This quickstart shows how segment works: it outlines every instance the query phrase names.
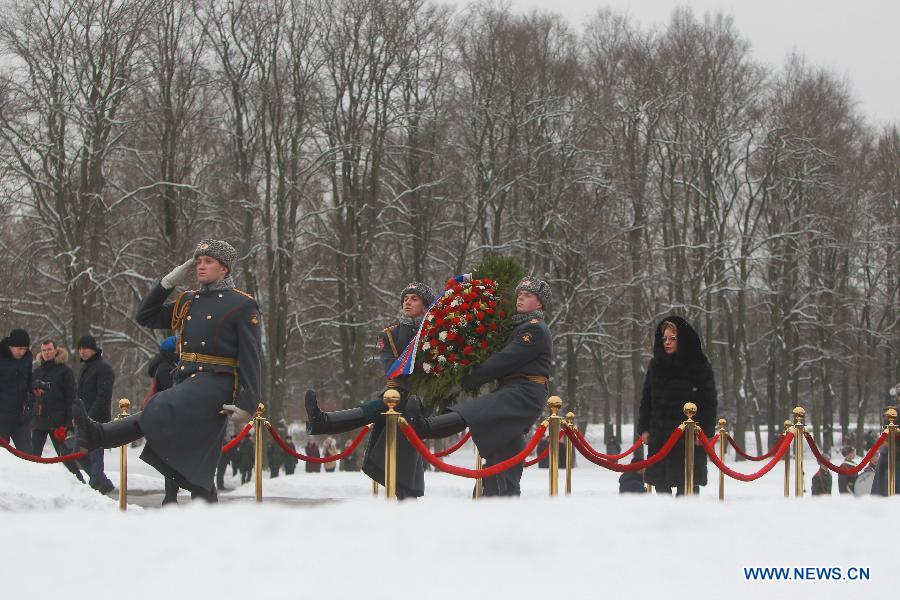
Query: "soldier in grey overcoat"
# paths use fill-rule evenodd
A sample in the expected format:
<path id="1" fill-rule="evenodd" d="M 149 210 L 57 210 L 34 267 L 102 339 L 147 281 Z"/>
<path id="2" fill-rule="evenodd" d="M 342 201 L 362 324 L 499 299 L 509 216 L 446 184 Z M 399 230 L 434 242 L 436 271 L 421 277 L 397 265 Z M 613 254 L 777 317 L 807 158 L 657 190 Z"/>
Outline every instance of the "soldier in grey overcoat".
<path id="1" fill-rule="evenodd" d="M 136 318 L 139 323 L 152 329 L 172 329 L 178 337 L 179 364 L 176 370 L 174 386 L 153 396 L 146 409 L 126 418 L 101 425 L 89 419 L 79 402 L 75 402 L 73 413 L 81 442 L 89 448 L 113 448 L 145 436 L 147 442 L 140 458 L 196 496 L 214 502 L 216 498 L 214 479 L 229 415 L 237 423 L 247 423 L 260 400 L 260 340 L 261 318 L 258 304 L 250 295 L 235 288 L 231 273 L 238 254 L 230 244 L 216 240 L 202 240 L 189 260 L 164 277 L 141 301 Z M 166 302 L 173 288 L 193 270 L 200 287 L 178 294 L 173 301 Z"/>
<path id="2" fill-rule="evenodd" d="M 514 327 L 502 349 L 491 356 L 462 379 L 463 390 L 475 393 L 483 385 L 493 381 L 499 384 L 495 391 L 451 407 L 444 414 L 412 421 L 416 431 L 422 439 L 447 437 L 469 428 L 473 440 L 485 461 L 484 466 L 489 467 L 517 455 L 525 446 L 525 435 L 542 413 L 547 400 L 552 353 L 552 338 L 543 313 L 549 308 L 553 293 L 548 283 L 535 277 L 525 277 L 516 288 L 516 304 L 517 314 L 512 317 Z M 484 496 L 517 496 L 521 494 L 520 484 L 523 468 L 522 463 L 483 481 Z"/>
<path id="3" fill-rule="evenodd" d="M 341 411 L 323 412 L 318 408 L 314 391 L 308 391 L 306 405 L 308 417 L 307 432 L 311 434 L 336 433 L 350 431 L 370 423 L 374 424 L 368 439 L 363 461 L 362 470 L 370 477 L 379 483 L 384 484 L 384 418 L 380 415 L 388 409 L 380 398 L 368 402 L 357 408 Z M 384 329 L 380 334 L 376 346 L 378 350 L 378 360 L 387 375 L 396 360 L 414 338 L 426 310 L 434 301 L 436 296 L 432 287 L 420 282 L 411 282 L 400 293 L 401 313 L 397 322 Z M 420 497 L 424 495 L 424 461 L 404 437 L 398 436 L 397 453 L 397 498 Z M 397 410 L 408 417 L 422 413 L 420 398 L 410 394 L 411 383 L 408 376 L 399 376 L 392 379 L 386 379 L 385 389 L 395 389 L 402 395 Z"/>

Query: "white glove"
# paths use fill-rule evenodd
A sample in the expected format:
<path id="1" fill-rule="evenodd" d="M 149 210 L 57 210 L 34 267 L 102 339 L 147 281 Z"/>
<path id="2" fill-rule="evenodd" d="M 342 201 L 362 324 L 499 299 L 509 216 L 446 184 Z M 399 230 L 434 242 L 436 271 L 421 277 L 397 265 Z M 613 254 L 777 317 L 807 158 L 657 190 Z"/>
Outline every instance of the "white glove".
<path id="1" fill-rule="evenodd" d="M 179 285 L 193 269 L 195 262 L 196 261 L 192 258 L 175 268 L 161 279 L 161 283 L 162 287 L 168 290 L 173 289 Z"/>
<path id="2" fill-rule="evenodd" d="M 246 424 L 253 417 L 250 413 L 232 404 L 224 404 L 222 407 L 222 412 L 228 416 L 233 422 L 240 424 Z"/>

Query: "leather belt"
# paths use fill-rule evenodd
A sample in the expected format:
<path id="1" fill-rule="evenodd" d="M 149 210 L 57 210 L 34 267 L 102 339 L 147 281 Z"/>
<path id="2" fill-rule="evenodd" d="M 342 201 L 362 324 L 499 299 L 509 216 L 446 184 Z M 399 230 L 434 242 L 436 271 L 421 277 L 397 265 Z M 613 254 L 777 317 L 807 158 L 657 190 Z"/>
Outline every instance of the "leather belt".
<path id="1" fill-rule="evenodd" d="M 515 374 L 504 377 L 499 381 L 501 386 L 511 382 L 517 379 L 526 379 L 531 382 L 541 385 L 548 386 L 549 382 L 549 378 L 544 376 L 519 374 Z"/>
<path id="2" fill-rule="evenodd" d="M 187 352 L 182 352 L 180 356 L 182 362 L 192 362 L 206 364 L 236 367 L 240 366 L 237 358 L 200 354 Z"/>

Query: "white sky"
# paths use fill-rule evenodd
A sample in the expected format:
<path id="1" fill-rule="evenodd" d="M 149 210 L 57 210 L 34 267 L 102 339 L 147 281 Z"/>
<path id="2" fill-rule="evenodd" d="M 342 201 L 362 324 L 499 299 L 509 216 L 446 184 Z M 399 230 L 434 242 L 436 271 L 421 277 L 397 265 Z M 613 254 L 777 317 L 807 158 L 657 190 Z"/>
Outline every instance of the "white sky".
<path id="1" fill-rule="evenodd" d="M 515 0 L 509 0 L 513 10 L 525 12 L 538 9 L 560 13 L 578 28 L 597 9 L 607 7 L 626 13 L 642 25 L 665 25 L 676 6 L 689 5 L 700 18 L 707 11 L 721 11 L 733 17 L 737 30 L 752 43 L 754 57 L 777 68 L 782 65 L 786 56 L 794 50 L 806 56 L 812 64 L 826 67 L 849 80 L 860 109 L 872 123 L 900 122 L 900 2 L 893 0 Z M 461 0 L 450 0 L 451 4 L 466 6 L 468 2 Z"/>

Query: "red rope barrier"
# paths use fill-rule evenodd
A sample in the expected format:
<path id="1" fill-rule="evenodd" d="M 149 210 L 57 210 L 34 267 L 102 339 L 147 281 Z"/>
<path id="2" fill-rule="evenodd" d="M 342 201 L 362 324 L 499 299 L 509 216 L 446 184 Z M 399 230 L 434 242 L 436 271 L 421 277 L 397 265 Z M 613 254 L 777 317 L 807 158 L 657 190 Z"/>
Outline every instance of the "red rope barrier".
<path id="1" fill-rule="evenodd" d="M 86 452 L 79 452 L 61 456 L 44 458 L 39 456 L 23 452 L 13 447 L 4 439 L 0 437 L 0 445 L 16 457 L 28 461 L 43 464 L 50 464 L 70 461 L 79 459 L 85 456 Z"/>
<path id="2" fill-rule="evenodd" d="M 547 447 L 534 459 L 524 461 L 524 467 L 526 468 L 538 463 L 543 460 L 548 456 L 550 450 L 550 446 L 548 443 Z M 563 430 L 560 430 L 559 439 L 562 439 L 564 432 Z"/>
<path id="3" fill-rule="evenodd" d="M 632 454 L 643 444 L 643 440 L 639 437 L 632 446 L 622 453 L 616 454 L 606 454 L 598 451 L 589 444 L 584 436 L 580 431 L 576 431 L 576 434 L 581 441 L 585 449 L 595 456 L 603 459 L 613 461 L 624 458 Z"/>
<path id="4" fill-rule="evenodd" d="M 461 448 L 471 437 L 471 432 L 467 431 L 465 435 L 460 439 L 458 443 L 449 448 L 439 452 L 433 453 L 437 457 L 444 457 L 449 455 L 455 452 Z"/>
<path id="5" fill-rule="evenodd" d="M 808 432 L 804 432 L 805 437 L 812 451 L 820 465 L 824 466 L 833 472 L 846 475 L 852 475 L 860 473 L 872 459 L 874 455 L 887 439 L 888 434 L 885 432 L 879 437 L 859 464 L 852 468 L 845 468 L 832 464 L 826 457 L 822 455 L 815 443 L 814 439 Z"/>
<path id="6" fill-rule="evenodd" d="M 762 455 L 756 456 L 750 455 L 738 446 L 730 433 L 727 437 L 728 442 L 734 449 L 737 454 L 747 460 L 754 461 L 761 461 L 772 457 L 778 450 L 780 442 L 775 444 L 769 451 Z"/>
<path id="7" fill-rule="evenodd" d="M 253 424 L 253 420 L 247 423 L 247 424 L 235 438 L 229 442 L 222 448 L 221 453 L 225 453 L 231 451 L 249 432 L 252 428 Z"/>
<path id="8" fill-rule="evenodd" d="M 458 476 L 476 479 L 492 476 L 504 471 L 524 461 L 534 450 L 546 430 L 547 425 L 540 425 L 527 446 L 519 454 L 490 467 L 476 470 L 463 468 L 448 464 L 435 457 L 425 446 L 412 427 L 406 426 L 401 427 L 401 431 L 410 443 L 426 461 L 439 470 Z"/>
<path id="9" fill-rule="evenodd" d="M 786 434 L 776 447 L 777 451 L 773 458 L 757 472 L 750 474 L 744 474 L 733 470 L 726 466 L 717 455 L 715 449 L 702 431 L 698 429 L 697 436 L 702 446 L 713 463 L 724 473 L 735 479 L 746 482 L 753 481 L 765 475 L 780 462 L 785 452 L 789 451 L 791 439 L 793 440 L 793 433 Z"/>
<path id="10" fill-rule="evenodd" d="M 364 427 L 352 442 L 341 453 L 327 457 L 311 457 L 297 452 L 290 448 L 284 440 L 280 437 L 275 429 L 269 423 L 266 426 L 270 434 L 284 452 L 296 458 L 306 462 L 319 463 L 327 463 L 336 461 L 352 454 L 363 439 L 369 433 L 370 427 Z"/>
<path id="11" fill-rule="evenodd" d="M 661 449 L 656 453 L 647 459 L 640 461 L 624 465 L 604 459 L 591 453 L 591 451 L 584 447 L 579 438 L 571 430 L 566 430 L 566 435 L 572 440 L 573 444 L 586 459 L 598 465 L 617 472 L 625 472 L 636 471 L 654 464 L 666 457 L 684 433 L 682 429 L 678 427 L 673 432 L 670 437 Z"/>

